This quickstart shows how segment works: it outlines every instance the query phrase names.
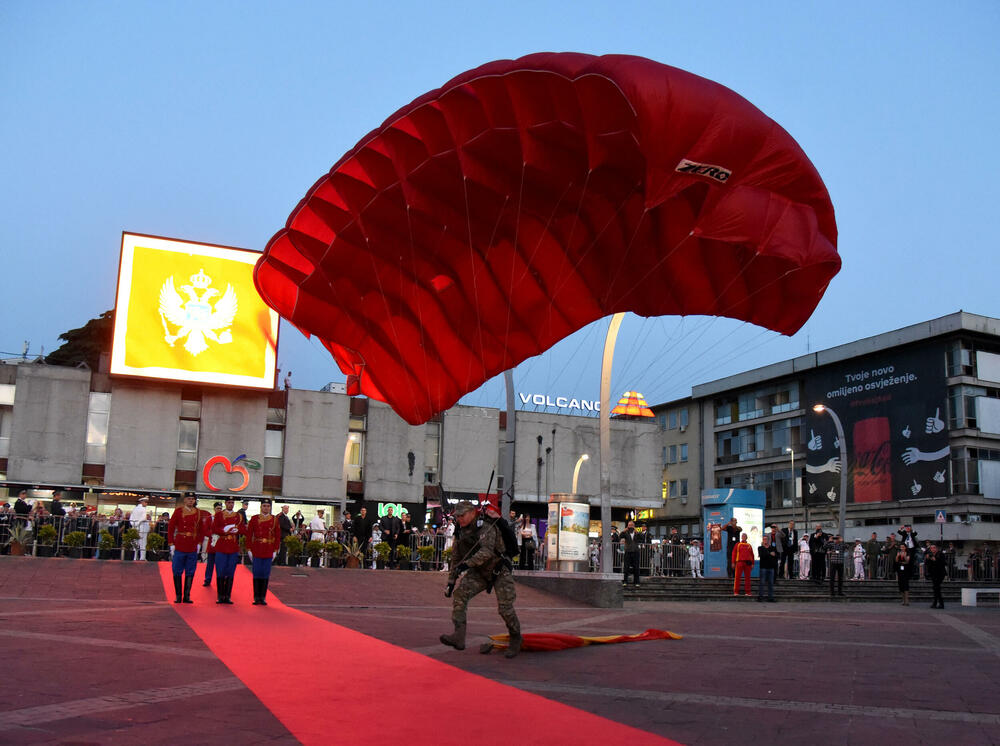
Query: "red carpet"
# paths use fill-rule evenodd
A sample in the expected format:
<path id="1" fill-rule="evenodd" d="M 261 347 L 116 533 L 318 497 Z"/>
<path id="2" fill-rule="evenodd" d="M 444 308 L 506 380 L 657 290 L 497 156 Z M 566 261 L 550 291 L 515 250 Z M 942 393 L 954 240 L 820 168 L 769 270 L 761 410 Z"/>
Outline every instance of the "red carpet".
<path id="1" fill-rule="evenodd" d="M 251 572 L 239 565 L 235 576 L 232 607 L 217 606 L 215 588 L 202 588 L 200 571 L 191 598 L 196 603 L 173 606 L 214 654 L 255 694 L 295 737 L 305 744 L 356 743 L 365 744 L 414 743 L 417 732 L 432 733 L 434 744 L 575 744 L 672 744 L 676 742 L 496 682 L 285 606 L 274 594 L 268 594 L 268 607 L 252 607 Z M 534 742 L 509 732 L 510 720 L 504 713 L 517 715 L 518 721 L 531 723 Z M 174 600 L 170 563 L 158 563 L 168 600 Z M 495 703 L 492 716 L 483 717 L 485 701 Z M 467 714 L 453 706 L 462 701 L 469 703 Z M 517 660 L 509 661 L 512 674 L 516 671 Z M 417 686 L 399 686 L 400 682 L 411 682 Z M 384 698 L 391 691 L 392 705 Z"/>

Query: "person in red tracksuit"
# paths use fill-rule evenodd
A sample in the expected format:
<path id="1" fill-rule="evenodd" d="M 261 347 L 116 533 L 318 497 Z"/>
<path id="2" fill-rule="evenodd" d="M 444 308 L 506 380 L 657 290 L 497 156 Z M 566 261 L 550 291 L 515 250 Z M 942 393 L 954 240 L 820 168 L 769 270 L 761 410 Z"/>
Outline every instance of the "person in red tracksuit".
<path id="1" fill-rule="evenodd" d="M 215 564 L 217 572 L 217 603 L 231 605 L 231 595 L 234 576 L 239 554 L 239 537 L 243 529 L 242 515 L 234 510 L 234 500 L 230 495 L 225 502 L 225 509 L 216 513 L 213 520 L 211 541 L 215 552 Z"/>
<path id="2" fill-rule="evenodd" d="M 267 605 L 265 599 L 273 560 L 277 555 L 281 540 L 280 522 L 271 514 L 272 502 L 265 498 L 261 503 L 261 512 L 251 518 L 246 530 L 247 544 L 252 560 L 252 568 L 254 595 L 253 605 Z"/>
<path id="3" fill-rule="evenodd" d="M 174 587 L 176 595 L 175 603 L 191 603 L 190 594 L 196 572 L 198 555 L 202 541 L 208 534 L 208 512 L 200 510 L 195 506 L 196 498 L 194 493 L 188 493 L 184 496 L 183 505 L 175 509 L 168 524 L 167 539 L 170 548 Z M 182 599 L 181 578 L 184 574 L 183 597 Z"/>
<path id="4" fill-rule="evenodd" d="M 738 596 L 741 576 L 744 578 L 745 596 L 751 596 L 751 574 L 755 559 L 754 549 L 747 541 L 747 533 L 741 533 L 741 541 L 737 543 L 732 552 L 732 560 L 735 573 L 735 579 L 733 591 L 733 596 Z"/>

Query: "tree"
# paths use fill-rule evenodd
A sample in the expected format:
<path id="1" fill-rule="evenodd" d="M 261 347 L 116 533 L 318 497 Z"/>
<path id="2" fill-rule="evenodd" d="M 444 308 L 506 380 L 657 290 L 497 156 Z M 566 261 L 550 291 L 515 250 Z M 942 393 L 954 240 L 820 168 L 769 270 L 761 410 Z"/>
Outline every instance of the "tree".
<path id="1" fill-rule="evenodd" d="M 96 318 L 89 320 L 83 327 L 66 331 L 60 335 L 59 339 L 64 341 L 63 345 L 45 357 L 45 362 L 52 365 L 73 366 L 84 363 L 93 371 L 98 371 L 101 354 L 111 352 L 114 318 L 114 310 L 108 310 Z"/>

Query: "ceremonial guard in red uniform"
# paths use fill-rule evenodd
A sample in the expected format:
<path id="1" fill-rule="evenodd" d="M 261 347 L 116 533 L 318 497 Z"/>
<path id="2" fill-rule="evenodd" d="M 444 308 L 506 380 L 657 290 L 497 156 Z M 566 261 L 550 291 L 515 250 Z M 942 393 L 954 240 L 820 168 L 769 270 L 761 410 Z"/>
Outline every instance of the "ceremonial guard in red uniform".
<path id="1" fill-rule="evenodd" d="M 266 499 L 261 502 L 261 513 L 252 517 L 246 530 L 247 546 L 252 558 L 252 569 L 254 593 L 253 605 L 266 605 L 265 599 L 273 560 L 277 555 L 281 540 L 280 524 L 275 516 L 271 515 L 272 503 Z"/>
<path id="2" fill-rule="evenodd" d="M 215 564 L 217 575 L 217 604 L 231 604 L 232 586 L 239 555 L 239 537 L 243 529 L 242 515 L 234 510 L 234 499 L 230 497 L 225 500 L 225 508 L 214 515 L 211 541 L 215 554 Z"/>
<path id="3" fill-rule="evenodd" d="M 208 544 L 205 550 L 205 563 L 206 565 L 203 586 L 211 586 L 212 576 L 216 566 L 215 547 L 214 537 Z M 215 502 L 213 506 L 213 523 L 214 517 L 221 513 L 224 504 L 220 502 Z M 212 533 L 211 528 L 212 524 L 210 523 L 208 534 L 211 538 Z"/>
<path id="4" fill-rule="evenodd" d="M 184 496 L 184 505 L 175 509 L 169 521 L 167 533 L 171 556 L 174 586 L 176 595 L 175 603 L 191 603 L 190 593 L 196 573 L 198 553 L 202 541 L 207 535 L 207 511 L 202 511 L 195 507 L 196 498 L 192 492 Z M 181 574 L 184 574 L 183 599 L 181 588 Z"/>

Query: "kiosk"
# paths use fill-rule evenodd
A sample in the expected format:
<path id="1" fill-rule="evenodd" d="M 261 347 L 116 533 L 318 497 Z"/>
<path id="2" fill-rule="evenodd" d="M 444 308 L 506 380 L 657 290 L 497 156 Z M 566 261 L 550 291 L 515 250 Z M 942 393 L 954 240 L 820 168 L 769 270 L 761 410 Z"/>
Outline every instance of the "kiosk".
<path id="1" fill-rule="evenodd" d="M 721 489 L 702 491 L 702 524 L 704 540 L 704 568 L 703 573 L 706 578 L 727 578 L 727 538 L 723 527 L 734 517 L 744 533 L 748 536 L 747 542 L 753 547 L 755 555 L 764 533 L 764 511 L 766 496 L 763 491 L 739 489 Z M 751 576 L 756 579 L 759 574 L 759 563 L 755 562 Z"/>

